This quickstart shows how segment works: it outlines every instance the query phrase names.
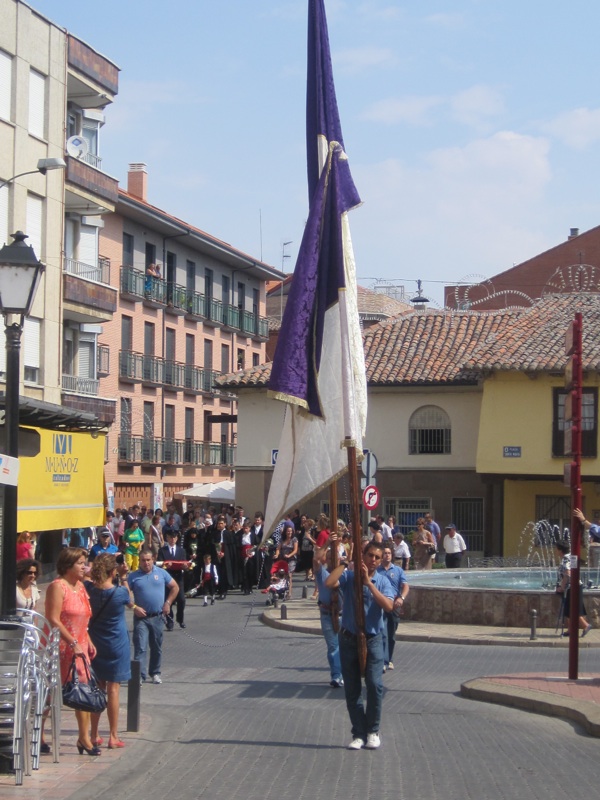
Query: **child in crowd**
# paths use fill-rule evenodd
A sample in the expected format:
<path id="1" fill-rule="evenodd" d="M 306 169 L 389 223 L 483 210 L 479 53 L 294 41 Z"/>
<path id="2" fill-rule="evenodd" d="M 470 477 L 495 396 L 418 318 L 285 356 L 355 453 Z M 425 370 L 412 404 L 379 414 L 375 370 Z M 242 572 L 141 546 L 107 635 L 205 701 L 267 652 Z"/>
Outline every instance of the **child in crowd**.
<path id="1" fill-rule="evenodd" d="M 207 553 L 204 557 L 204 562 L 202 578 L 202 586 L 204 597 L 203 607 L 208 605 L 208 598 L 210 594 L 211 605 L 214 605 L 216 592 L 219 580 L 216 565 L 212 564 L 211 555 Z"/>

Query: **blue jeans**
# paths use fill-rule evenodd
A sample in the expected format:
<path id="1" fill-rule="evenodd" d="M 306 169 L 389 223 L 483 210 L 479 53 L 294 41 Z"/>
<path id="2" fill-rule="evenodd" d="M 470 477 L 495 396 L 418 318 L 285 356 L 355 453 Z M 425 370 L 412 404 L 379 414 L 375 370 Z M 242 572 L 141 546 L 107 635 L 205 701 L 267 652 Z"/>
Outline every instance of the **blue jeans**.
<path id="1" fill-rule="evenodd" d="M 147 676 L 146 671 L 146 660 L 148 647 L 150 652 L 149 663 L 149 673 L 151 677 L 161 672 L 162 647 L 164 624 L 162 614 L 154 617 L 146 618 L 134 617 L 133 635 L 134 653 L 134 660 L 139 661 L 140 665 L 141 678 L 145 680 Z"/>
<path id="2" fill-rule="evenodd" d="M 384 612 L 384 616 L 383 643 L 384 661 L 386 668 L 393 659 L 393 654 L 396 642 L 395 637 L 396 631 L 399 624 L 399 618 L 393 613 Z"/>
<path id="3" fill-rule="evenodd" d="M 367 638 L 367 657 L 365 674 L 366 694 L 366 711 L 362 699 L 362 685 L 357 644 L 357 640 L 340 631 L 339 636 L 340 655 L 346 702 L 352 728 L 352 738 L 360 738 L 366 741 L 367 733 L 378 733 L 380 725 L 383 693 L 383 666 L 384 662 L 382 633 Z"/>
<path id="4" fill-rule="evenodd" d="M 327 658 L 329 663 L 331 679 L 339 681 L 341 677 L 341 669 L 338 637 L 333 628 L 333 621 L 330 613 L 321 611 L 320 615 L 321 625 L 321 629 L 327 645 Z"/>

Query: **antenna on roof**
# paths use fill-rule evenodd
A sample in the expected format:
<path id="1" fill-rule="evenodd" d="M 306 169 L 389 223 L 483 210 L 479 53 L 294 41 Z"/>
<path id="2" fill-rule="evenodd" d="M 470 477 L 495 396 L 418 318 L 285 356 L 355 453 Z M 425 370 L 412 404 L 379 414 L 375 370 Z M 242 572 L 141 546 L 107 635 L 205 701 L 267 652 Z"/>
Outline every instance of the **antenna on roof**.
<path id="1" fill-rule="evenodd" d="M 422 294 L 422 283 L 420 279 L 417 282 L 417 294 L 415 297 L 411 298 L 410 302 L 417 308 L 423 308 L 425 304 L 430 302 L 429 299 Z"/>

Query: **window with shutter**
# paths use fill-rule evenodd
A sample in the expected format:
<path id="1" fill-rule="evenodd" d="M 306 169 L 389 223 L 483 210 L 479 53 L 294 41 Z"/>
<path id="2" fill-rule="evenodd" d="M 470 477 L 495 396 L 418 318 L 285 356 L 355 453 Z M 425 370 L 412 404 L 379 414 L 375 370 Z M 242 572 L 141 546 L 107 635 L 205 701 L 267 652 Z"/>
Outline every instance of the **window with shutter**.
<path id="1" fill-rule="evenodd" d="M 27 226 L 26 231 L 28 238 L 26 243 L 32 246 L 38 259 L 42 259 L 42 230 L 43 208 L 43 199 L 33 194 L 28 194 L 27 198 L 26 217 L 26 222 Z"/>
<path id="2" fill-rule="evenodd" d="M 11 56 L 3 51 L 0 51 L 0 118 L 11 120 L 12 106 L 12 64 L 13 60 Z"/>
<path id="3" fill-rule="evenodd" d="M 9 186 L 5 186 L 0 189 L 0 246 L 9 243 L 8 216 L 9 190 Z"/>
<path id="4" fill-rule="evenodd" d="M 44 138 L 45 134 L 45 107 L 46 79 L 44 75 L 30 68 L 29 93 L 29 123 L 28 127 L 29 133 L 40 138 Z"/>
<path id="5" fill-rule="evenodd" d="M 24 380 L 36 383 L 39 383 L 40 369 L 40 338 L 41 320 L 33 318 L 26 318 L 24 323 L 23 334 L 23 351 L 24 373 Z"/>

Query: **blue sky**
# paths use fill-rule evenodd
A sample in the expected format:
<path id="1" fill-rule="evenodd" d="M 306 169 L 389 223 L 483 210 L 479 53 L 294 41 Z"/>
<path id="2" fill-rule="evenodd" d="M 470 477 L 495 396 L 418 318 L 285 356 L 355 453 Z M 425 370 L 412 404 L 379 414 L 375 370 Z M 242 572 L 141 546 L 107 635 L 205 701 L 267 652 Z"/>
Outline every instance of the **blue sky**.
<path id="1" fill-rule="evenodd" d="M 443 284 L 488 277 L 563 241 L 573 226 L 585 230 L 600 224 L 598 209 L 600 162 L 599 2 L 591 0 L 445 0 L 326 0 L 334 73 L 346 148 L 363 205 L 350 215 L 359 281 L 367 287 L 379 280 L 402 284 L 411 297 L 420 278 L 427 296 L 441 302 Z M 307 0 L 104 0 L 93 7 L 56 0 L 33 0 L 32 6 L 94 47 L 121 67 L 119 95 L 108 111 L 101 143 L 104 169 L 125 184 L 128 163 L 142 161 L 148 164 L 149 201 L 272 265 L 292 271 L 307 211 L 304 126 Z"/>

